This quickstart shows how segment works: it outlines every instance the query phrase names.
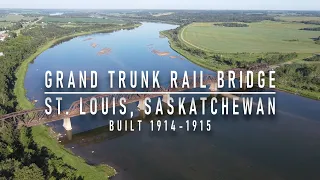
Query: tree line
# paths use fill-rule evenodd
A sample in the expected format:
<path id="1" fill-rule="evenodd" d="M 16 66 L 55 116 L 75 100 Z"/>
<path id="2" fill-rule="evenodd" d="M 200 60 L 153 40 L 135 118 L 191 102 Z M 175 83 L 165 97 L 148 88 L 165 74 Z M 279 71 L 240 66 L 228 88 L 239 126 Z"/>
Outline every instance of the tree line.
<path id="1" fill-rule="evenodd" d="M 308 20 L 310 21 L 293 21 L 299 23 L 307 24 L 320 25 L 320 21 L 312 20 Z"/>
<path id="2" fill-rule="evenodd" d="M 213 25 L 217 26 L 230 27 L 249 27 L 249 25 L 248 24 L 240 23 L 217 23 Z"/>
<path id="3" fill-rule="evenodd" d="M 320 61 L 320 55 L 316 55 L 308 58 L 305 58 L 304 61 Z"/>
<path id="4" fill-rule="evenodd" d="M 315 27 L 311 28 L 313 27 L 309 27 L 307 28 L 302 28 L 299 30 L 313 31 L 320 31 L 320 27 Z"/>
<path id="5" fill-rule="evenodd" d="M 300 64 L 296 63 L 294 64 L 290 64 L 279 67 L 276 71 L 275 78 L 276 78 L 278 83 L 279 83 L 283 86 L 287 86 L 293 88 L 315 92 L 320 92 L 320 64 Z"/>
<path id="6" fill-rule="evenodd" d="M 320 45 L 320 36 L 316 38 L 314 38 L 312 39 L 316 42 L 315 43 Z"/>
<path id="7" fill-rule="evenodd" d="M 246 23 L 255 22 L 259 22 L 265 20 L 275 20 L 274 17 L 268 15 L 268 13 L 263 11 L 259 12 L 243 11 L 203 11 L 199 10 L 189 11 L 174 11 L 173 9 L 172 14 L 168 15 L 160 16 L 154 16 L 148 11 L 135 12 L 135 16 L 132 16 L 125 13 L 120 15 L 108 15 L 109 17 L 127 19 L 132 19 L 140 21 L 152 21 L 171 22 L 179 24 L 186 24 L 194 22 L 242 22 Z M 128 13 L 131 14 L 133 13 Z"/>

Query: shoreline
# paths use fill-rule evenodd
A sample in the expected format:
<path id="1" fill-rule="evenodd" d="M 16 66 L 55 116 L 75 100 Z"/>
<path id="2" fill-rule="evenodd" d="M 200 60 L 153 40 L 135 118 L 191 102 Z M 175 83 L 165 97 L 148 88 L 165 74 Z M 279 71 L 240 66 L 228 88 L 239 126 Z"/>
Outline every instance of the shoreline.
<path id="1" fill-rule="evenodd" d="M 179 54 L 184 57 L 191 62 L 204 68 L 210 70 L 214 71 L 221 70 L 226 70 L 229 68 L 233 68 L 231 67 L 226 65 L 219 68 L 218 66 L 207 67 L 209 66 L 199 61 L 203 59 L 201 59 L 187 52 L 186 52 L 178 47 L 177 47 L 175 43 L 169 34 L 166 33 L 166 31 L 161 31 L 160 34 L 166 36 L 168 39 L 169 44 L 172 50 L 173 50 Z M 288 87 L 279 87 L 279 85 L 280 84 L 276 83 L 276 90 L 277 90 L 299 96 L 314 100 L 320 101 L 320 96 L 316 97 L 316 95 L 313 96 L 309 94 L 316 94 L 316 92 L 308 92 L 294 88 Z M 180 38 L 181 28 L 179 31 L 178 37 L 181 42 Z M 184 43 L 184 44 L 186 43 L 182 42 L 180 43 Z M 294 91 L 295 89 L 296 91 L 296 92 Z M 184 28 L 183 26 L 182 29 Z"/>
<path id="2" fill-rule="evenodd" d="M 24 86 L 25 75 L 26 75 L 28 69 L 29 63 L 30 63 L 36 59 L 39 55 L 48 49 L 66 40 L 69 40 L 76 37 L 93 34 L 98 33 L 104 33 L 117 30 L 135 28 L 141 26 L 138 24 L 137 24 L 130 26 L 126 26 L 113 28 L 100 30 L 96 31 L 92 31 L 84 32 L 68 35 L 55 39 L 51 40 L 45 44 L 38 48 L 38 50 L 33 54 L 23 61 L 19 67 L 17 69 L 15 73 L 17 79 L 16 80 L 14 88 L 14 93 L 17 99 L 18 107 L 18 109 L 27 110 L 25 109 L 30 109 L 34 108 L 33 104 L 30 102 L 26 96 L 26 92 L 27 92 Z"/>
<path id="3" fill-rule="evenodd" d="M 112 167 L 105 164 L 95 165 L 89 165 L 84 158 L 76 155 L 70 150 L 59 144 L 57 139 L 50 132 L 50 128 L 43 125 L 40 126 L 32 127 L 32 132 L 35 142 L 40 146 L 44 146 L 51 150 L 55 155 L 62 158 L 65 163 L 77 169 L 79 175 L 86 179 L 109 179 L 117 174 L 117 171 Z M 14 88 L 14 93 L 17 99 L 17 108 L 23 110 L 30 109 L 34 108 L 34 104 L 26 97 L 27 92 L 24 86 L 25 77 L 28 70 L 29 64 L 33 61 L 42 53 L 48 49 L 62 42 L 72 39 L 76 37 L 98 33 L 105 33 L 125 29 L 135 28 L 140 26 L 142 24 L 135 24 L 133 25 L 116 27 L 94 31 L 90 31 L 73 34 L 60 37 L 49 41 L 43 45 L 38 48 L 36 52 L 23 61 L 17 69 L 15 73 L 17 79 L 16 80 Z"/>

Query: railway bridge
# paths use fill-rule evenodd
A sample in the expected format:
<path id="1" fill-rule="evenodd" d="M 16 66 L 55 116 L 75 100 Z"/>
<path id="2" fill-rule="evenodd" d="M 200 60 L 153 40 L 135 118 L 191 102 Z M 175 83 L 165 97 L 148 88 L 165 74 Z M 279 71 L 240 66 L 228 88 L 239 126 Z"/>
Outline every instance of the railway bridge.
<path id="1" fill-rule="evenodd" d="M 186 88 L 181 88 L 161 87 L 158 89 L 153 89 L 151 88 L 144 92 L 159 92 L 159 94 L 149 93 L 145 94 L 141 93 L 134 94 L 134 92 L 129 94 L 124 94 L 120 92 L 117 94 L 110 94 L 96 95 L 91 97 L 85 98 L 81 101 L 77 101 L 73 102 L 69 108 L 58 113 L 58 109 L 53 108 L 51 115 L 46 114 L 46 107 L 42 107 L 29 110 L 26 110 L 15 112 L 1 116 L 0 117 L 0 126 L 4 126 L 8 123 L 15 123 L 19 127 L 23 126 L 30 127 L 56 121 L 63 120 L 63 127 L 68 131 L 72 129 L 71 120 L 72 117 L 80 116 L 80 107 L 82 107 L 82 111 L 86 113 L 90 112 L 90 98 L 97 98 L 98 110 L 101 111 L 102 107 L 102 99 L 108 98 L 108 102 L 104 102 L 110 107 L 114 106 L 113 101 L 116 102 L 115 106 L 120 106 L 119 100 L 124 97 L 126 100 L 125 104 L 128 104 L 138 102 L 137 110 L 144 110 L 145 106 L 144 101 L 147 98 L 153 98 L 162 96 L 163 103 L 167 103 L 170 96 L 170 92 L 179 92 L 194 88 L 195 87 Z M 191 76 L 188 78 L 189 82 L 196 82 L 200 82 L 199 78 L 202 78 L 203 85 L 209 86 L 209 89 L 211 92 L 218 91 L 217 84 L 217 78 L 212 75 L 203 75 L 203 77 L 198 76 L 196 77 Z M 242 71 L 242 78 L 245 79 L 246 71 L 245 69 L 236 68 L 225 71 L 225 77 L 228 76 L 228 71 L 234 71 L 236 78 L 240 78 L 240 77 Z M 177 80 L 177 87 L 182 87 L 183 79 Z M 195 86 L 200 87 L 199 83 Z"/>

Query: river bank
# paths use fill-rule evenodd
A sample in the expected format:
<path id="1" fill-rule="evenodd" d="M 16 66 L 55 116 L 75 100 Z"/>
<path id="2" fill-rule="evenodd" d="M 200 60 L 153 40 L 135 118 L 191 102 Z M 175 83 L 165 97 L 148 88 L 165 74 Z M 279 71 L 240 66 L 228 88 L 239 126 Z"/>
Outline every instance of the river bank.
<path id="1" fill-rule="evenodd" d="M 209 67 L 208 63 L 209 59 L 208 60 L 194 55 L 194 54 L 184 50 L 184 49 L 180 48 L 181 44 L 178 44 L 181 43 L 187 46 L 183 40 L 181 40 L 181 34 L 183 30 L 183 26 L 181 31 L 179 28 L 177 38 L 179 42 L 180 43 L 175 42 L 175 41 L 169 31 L 164 31 L 160 32 L 160 34 L 165 36 L 168 38 L 170 46 L 172 49 L 192 62 L 204 68 L 215 71 L 220 70 L 226 70 L 234 67 L 226 65 L 227 64 L 217 64 L 211 63 Z M 320 100 L 320 93 L 300 89 L 291 87 L 288 87 L 276 82 L 276 89 L 282 91 L 297 95 L 316 100 Z M 202 49 L 200 49 L 205 53 L 208 52 Z"/>
<path id="2" fill-rule="evenodd" d="M 65 148 L 57 142 L 57 139 L 49 133 L 49 128 L 43 125 L 32 128 L 32 133 L 35 141 L 38 145 L 47 147 L 49 149 L 57 156 L 62 158 L 65 163 L 77 169 L 78 174 L 86 179 L 108 179 L 116 174 L 116 170 L 110 166 L 102 164 L 102 165 L 95 166 L 87 164 L 85 160 L 82 158 L 73 154 L 71 151 Z M 26 90 L 24 86 L 25 76 L 28 69 L 29 64 L 39 55 L 46 50 L 64 41 L 69 40 L 76 37 L 90 34 L 99 33 L 110 32 L 122 29 L 129 29 L 134 28 L 140 26 L 140 24 L 133 25 L 123 26 L 118 27 L 105 29 L 94 31 L 83 32 L 65 36 L 51 40 L 44 45 L 39 48 L 36 52 L 23 61 L 19 67 L 16 72 L 16 81 L 14 89 L 14 93 L 17 99 L 18 104 L 18 108 L 23 110 L 35 108 L 34 107 L 33 103 L 28 100 L 26 96 Z"/>

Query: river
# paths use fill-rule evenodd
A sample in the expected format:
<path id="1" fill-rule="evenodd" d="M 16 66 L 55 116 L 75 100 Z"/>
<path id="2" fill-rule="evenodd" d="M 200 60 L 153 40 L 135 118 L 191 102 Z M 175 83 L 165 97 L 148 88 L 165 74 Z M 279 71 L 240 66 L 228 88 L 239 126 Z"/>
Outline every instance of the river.
<path id="1" fill-rule="evenodd" d="M 313 180 L 320 179 L 320 123 L 320 101 L 313 100 L 282 92 L 277 91 L 277 114 L 273 116 L 214 116 L 210 115 L 186 116 L 172 116 L 146 117 L 149 119 L 174 120 L 181 123 L 187 119 L 212 120 L 212 132 L 188 132 L 181 130 L 174 132 L 151 132 L 146 128 L 142 128 L 141 132 L 111 133 L 106 130 L 110 118 L 116 119 L 121 117 L 106 116 L 98 115 L 94 117 L 90 115 L 72 118 L 72 140 L 63 140 L 64 145 L 78 155 L 84 158 L 90 163 L 96 164 L 105 163 L 114 167 L 120 173 L 113 179 L 124 180 L 192 179 L 200 180 L 225 179 L 262 180 L 277 179 L 304 179 Z M 131 30 L 123 30 L 111 33 L 101 33 L 78 37 L 53 47 L 38 56 L 29 67 L 25 80 L 25 86 L 28 98 L 38 100 L 36 106 L 44 106 L 44 75 L 47 70 L 55 71 L 60 70 L 64 72 L 86 70 L 95 70 L 99 72 L 100 80 L 103 81 L 107 79 L 106 70 L 143 71 L 160 70 L 162 74 L 169 74 L 172 69 L 179 72 L 188 71 L 202 71 L 206 74 L 216 74 L 186 60 L 170 48 L 168 40 L 159 36 L 159 31 L 176 28 L 175 25 L 156 23 L 144 23 L 141 27 Z M 68 108 L 73 101 L 79 100 L 79 95 L 64 96 L 63 109 Z M 61 120 L 50 124 L 58 132 L 65 134 Z M 96 54 L 103 48 L 110 48 L 111 52 L 107 55 L 100 55 Z M 170 52 L 170 56 L 159 56 L 151 51 Z M 109 91 L 107 87 L 99 86 L 98 91 Z M 167 82 L 169 76 L 162 76 L 160 81 Z M 136 109 L 136 104 L 131 104 L 127 107 L 131 109 Z M 144 121 L 142 126 L 148 126 L 148 122 Z M 96 43 L 97 47 L 92 47 L 91 43 Z"/>

